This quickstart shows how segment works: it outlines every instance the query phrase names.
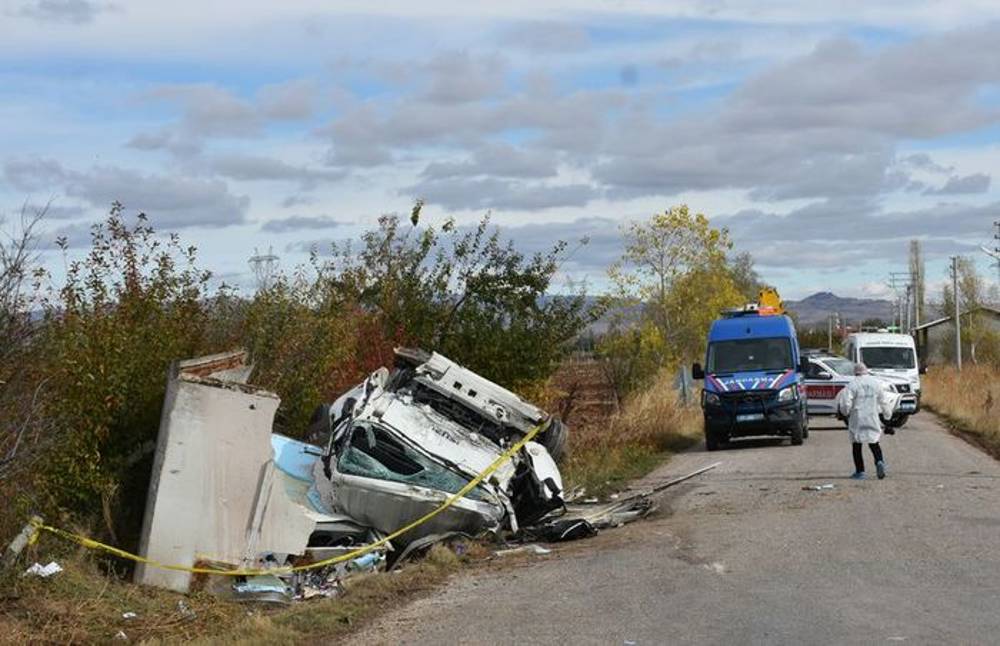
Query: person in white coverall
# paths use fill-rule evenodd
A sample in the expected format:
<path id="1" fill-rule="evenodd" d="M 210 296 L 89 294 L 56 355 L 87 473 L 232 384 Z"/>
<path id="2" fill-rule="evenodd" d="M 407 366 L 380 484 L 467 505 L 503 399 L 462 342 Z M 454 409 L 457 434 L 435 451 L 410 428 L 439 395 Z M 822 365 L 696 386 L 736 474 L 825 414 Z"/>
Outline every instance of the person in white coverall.
<path id="1" fill-rule="evenodd" d="M 855 479 L 864 479 L 865 473 L 862 445 L 868 444 L 875 460 L 877 478 L 884 479 L 886 472 L 886 465 L 879 442 L 883 431 L 880 415 L 888 419 L 891 415 L 897 398 L 886 383 L 872 376 L 863 363 L 857 363 L 854 370 L 856 377 L 849 385 L 842 390 L 838 398 L 838 410 L 848 421 L 848 428 L 852 443 L 855 472 L 851 477 Z"/>

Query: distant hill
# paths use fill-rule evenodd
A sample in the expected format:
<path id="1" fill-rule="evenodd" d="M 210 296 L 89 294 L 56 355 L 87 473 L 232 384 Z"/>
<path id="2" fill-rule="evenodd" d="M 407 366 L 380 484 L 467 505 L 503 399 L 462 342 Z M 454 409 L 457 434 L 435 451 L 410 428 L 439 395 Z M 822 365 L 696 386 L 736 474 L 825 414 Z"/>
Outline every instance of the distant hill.
<path id="1" fill-rule="evenodd" d="M 841 297 L 829 292 L 818 292 L 799 301 L 785 300 L 785 307 L 797 316 L 800 326 L 807 326 L 826 325 L 828 315 L 832 313 L 839 314 L 841 321 L 855 326 L 867 319 L 879 319 L 886 321 L 891 318 L 892 304 L 889 300 Z"/>

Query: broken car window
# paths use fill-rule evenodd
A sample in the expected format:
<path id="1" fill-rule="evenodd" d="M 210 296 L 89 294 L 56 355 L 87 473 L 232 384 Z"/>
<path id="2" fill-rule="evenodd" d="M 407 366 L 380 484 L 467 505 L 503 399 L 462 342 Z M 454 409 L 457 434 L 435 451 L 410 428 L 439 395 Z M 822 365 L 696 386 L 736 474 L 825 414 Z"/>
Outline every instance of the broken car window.
<path id="1" fill-rule="evenodd" d="M 337 463 L 341 473 L 417 485 L 450 493 L 456 493 L 468 483 L 468 479 L 408 447 L 383 429 L 359 424 L 352 429 L 350 440 L 341 453 Z M 487 499 L 483 492 L 478 488 L 469 493 L 467 497 L 477 500 Z"/>

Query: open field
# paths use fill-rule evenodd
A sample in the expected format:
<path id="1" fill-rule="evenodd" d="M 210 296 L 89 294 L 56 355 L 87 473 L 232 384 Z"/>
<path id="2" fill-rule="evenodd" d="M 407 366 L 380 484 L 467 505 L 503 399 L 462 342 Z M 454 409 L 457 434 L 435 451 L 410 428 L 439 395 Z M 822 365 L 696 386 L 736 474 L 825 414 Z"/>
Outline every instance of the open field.
<path id="1" fill-rule="evenodd" d="M 701 412 L 697 405 L 683 405 L 673 387 L 671 372 L 664 370 L 647 390 L 627 397 L 619 410 L 614 399 L 614 391 L 606 381 L 598 363 L 593 359 L 568 360 L 554 378 L 558 387 L 569 396 L 567 419 L 572 428 L 569 456 L 561 467 L 567 489 L 583 486 L 589 495 L 601 496 L 621 487 L 630 480 L 646 474 L 673 453 L 693 445 L 701 437 Z"/>
<path id="2" fill-rule="evenodd" d="M 952 367 L 935 367 L 922 378 L 923 389 L 922 398 L 923 404 L 943 417 L 951 427 L 968 439 L 996 457 L 1000 458 L 1000 371 L 987 366 L 966 365 L 961 372 Z"/>

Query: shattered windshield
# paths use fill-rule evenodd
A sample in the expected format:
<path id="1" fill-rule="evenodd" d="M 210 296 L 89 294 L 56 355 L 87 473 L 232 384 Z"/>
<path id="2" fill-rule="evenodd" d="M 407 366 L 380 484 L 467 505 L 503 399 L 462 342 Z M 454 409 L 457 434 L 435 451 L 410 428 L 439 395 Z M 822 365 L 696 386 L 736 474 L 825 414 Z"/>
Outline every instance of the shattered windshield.
<path id="1" fill-rule="evenodd" d="M 915 359 L 913 349 L 906 347 L 865 347 L 861 348 L 861 360 L 868 368 L 885 369 L 911 369 L 915 367 Z"/>
<path id="2" fill-rule="evenodd" d="M 721 374 L 748 371 L 786 370 L 793 368 L 790 342 L 788 338 L 771 338 L 745 339 L 713 342 L 709 346 L 706 371 L 712 374 Z"/>
<path id="3" fill-rule="evenodd" d="M 357 425 L 352 431 L 351 439 L 339 455 L 338 469 L 341 473 L 410 484 L 452 493 L 456 493 L 469 483 L 467 479 L 404 444 L 382 429 Z M 488 497 L 478 488 L 466 494 L 470 498 L 483 501 Z"/>

